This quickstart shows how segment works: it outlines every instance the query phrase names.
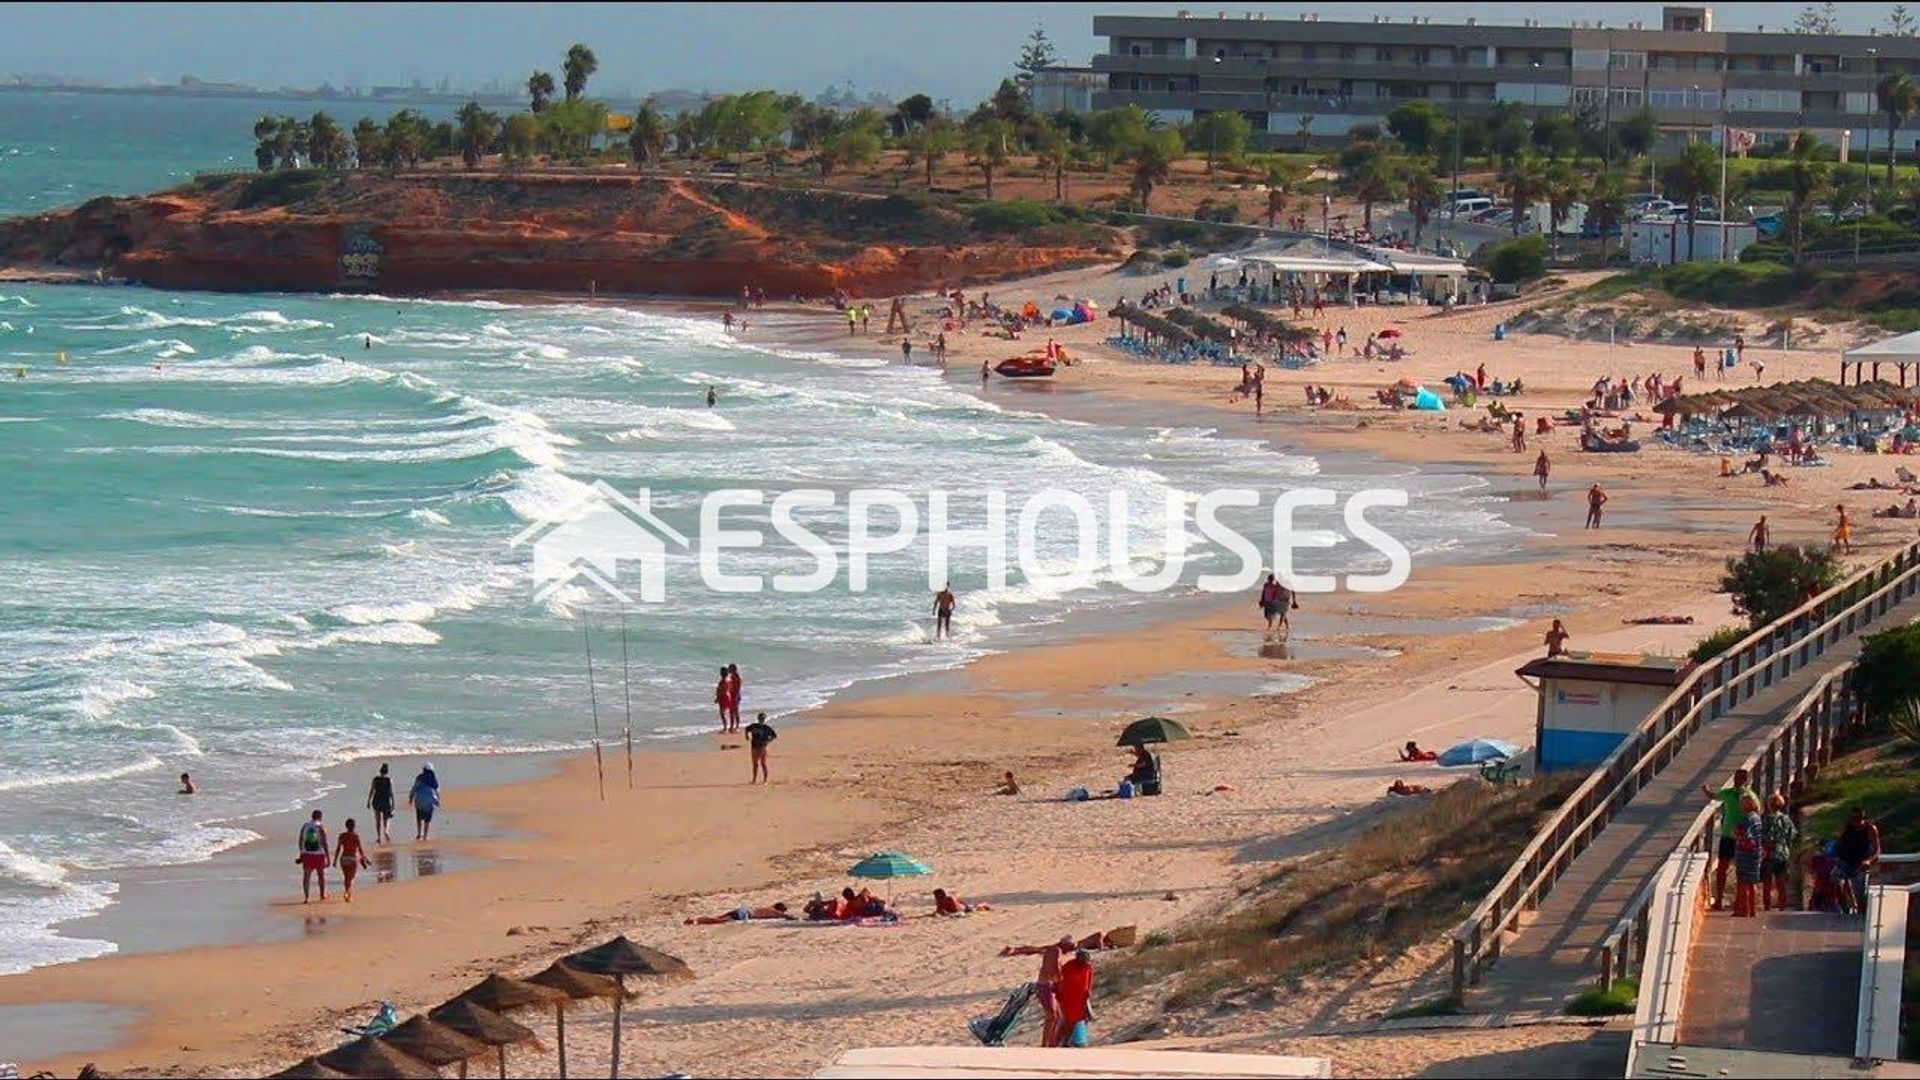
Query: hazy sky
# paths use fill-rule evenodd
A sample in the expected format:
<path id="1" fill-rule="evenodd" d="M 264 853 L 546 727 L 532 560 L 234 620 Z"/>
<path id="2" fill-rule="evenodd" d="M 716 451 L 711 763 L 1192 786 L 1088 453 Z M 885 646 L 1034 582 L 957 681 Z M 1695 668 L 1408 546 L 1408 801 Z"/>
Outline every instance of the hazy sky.
<path id="1" fill-rule="evenodd" d="M 176 81 L 182 74 L 266 86 L 433 83 L 445 77 L 468 87 L 495 78 L 522 80 L 536 65 L 555 71 L 566 46 L 577 39 L 594 47 L 601 66 L 594 82 L 604 93 L 678 88 L 722 91 L 761 86 L 811 93 L 847 82 L 898 97 L 918 89 L 959 102 L 984 97 L 1009 70 L 1025 36 L 1036 23 L 1045 27 L 1068 62 L 1084 63 L 1096 47 L 1090 20 L 1095 12 L 1171 14 L 1184 4 L 1176 3 L 816 4 L 701 3 L 193 4 L 9 4 L 1 14 L 0 75 L 59 74 L 123 82 Z M 1658 22 L 1658 3 L 1502 4 L 1382 3 L 1233 4 L 1228 12 L 1261 11 L 1276 19 L 1316 10 L 1325 18 L 1366 19 L 1377 13 L 1518 22 L 1525 13 L 1562 25 L 1575 18 Z M 1715 5 L 1717 29 L 1790 25 L 1800 3 L 1729 3 Z M 1862 32 L 1884 20 L 1887 3 L 1838 3 L 1842 29 Z M 1186 2 L 1197 13 L 1213 13 L 1223 5 Z"/>

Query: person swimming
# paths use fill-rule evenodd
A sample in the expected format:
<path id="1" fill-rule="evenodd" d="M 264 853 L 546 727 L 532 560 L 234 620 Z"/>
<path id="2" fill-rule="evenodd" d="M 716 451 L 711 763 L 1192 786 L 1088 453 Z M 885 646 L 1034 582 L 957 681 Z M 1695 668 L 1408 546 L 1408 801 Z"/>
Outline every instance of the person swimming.
<path id="1" fill-rule="evenodd" d="M 197 793 L 197 788 L 188 773 L 183 772 L 179 777 L 180 787 L 177 794 L 184 795 L 192 795 Z"/>

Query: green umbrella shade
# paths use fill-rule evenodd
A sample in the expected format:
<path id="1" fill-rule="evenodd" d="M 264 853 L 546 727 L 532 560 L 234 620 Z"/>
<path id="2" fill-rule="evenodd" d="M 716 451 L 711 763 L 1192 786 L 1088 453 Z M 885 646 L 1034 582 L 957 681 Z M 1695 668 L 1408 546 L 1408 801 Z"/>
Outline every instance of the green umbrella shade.
<path id="1" fill-rule="evenodd" d="M 848 873 L 856 878 L 885 879 L 928 875 L 932 873 L 932 868 L 900 852 L 884 852 L 868 856 L 849 869 Z"/>
<path id="2" fill-rule="evenodd" d="M 1117 739 L 1117 746 L 1137 746 L 1191 739 L 1190 733 L 1179 722 L 1163 717 L 1148 717 L 1129 724 Z"/>

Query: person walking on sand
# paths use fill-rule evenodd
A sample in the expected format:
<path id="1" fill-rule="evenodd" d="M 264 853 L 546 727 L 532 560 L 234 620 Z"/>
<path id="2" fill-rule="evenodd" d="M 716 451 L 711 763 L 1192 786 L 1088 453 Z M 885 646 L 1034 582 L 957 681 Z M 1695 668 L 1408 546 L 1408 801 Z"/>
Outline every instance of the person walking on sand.
<path id="1" fill-rule="evenodd" d="M 1512 452 L 1517 453 L 1523 453 L 1527 447 L 1525 426 L 1522 418 L 1516 416 L 1513 421 L 1510 437 Z"/>
<path id="2" fill-rule="evenodd" d="M 342 894 L 344 902 L 351 903 L 353 896 L 353 884 L 359 869 L 370 867 L 372 863 L 364 852 L 361 835 L 357 833 L 355 819 L 349 818 L 344 821 L 343 832 L 339 835 L 333 858 L 342 876 Z"/>
<path id="3" fill-rule="evenodd" d="M 1851 542 L 1852 534 L 1852 522 L 1844 504 L 1836 504 L 1837 521 L 1833 536 L 1834 546 L 1843 554 L 1851 554 L 1853 550 Z"/>
<path id="4" fill-rule="evenodd" d="M 1064 935 L 1057 942 L 1042 949 L 1038 973 L 1035 982 L 1036 992 L 1043 1014 L 1042 1047 L 1052 1048 L 1064 1045 L 1065 1030 L 1062 1024 L 1058 993 L 1062 957 L 1072 954 L 1076 946 L 1072 936 Z"/>
<path id="5" fill-rule="evenodd" d="M 1736 856 L 1736 831 L 1744 819 L 1742 803 L 1745 798 L 1753 798 L 1758 803 L 1757 793 L 1750 788 L 1750 776 L 1748 770 L 1742 768 L 1735 770 L 1730 784 L 1716 790 L 1702 785 L 1701 791 L 1708 798 L 1718 804 L 1718 839 L 1711 910 L 1722 910 L 1727 877 Z"/>
<path id="6" fill-rule="evenodd" d="M 1090 1024 L 1093 1018 L 1090 1007 L 1094 976 L 1091 954 L 1087 949 L 1077 949 L 1072 959 L 1061 965 L 1057 985 L 1061 1025 L 1064 1037 L 1058 1045 L 1076 1048 L 1087 1048 L 1091 1042 Z"/>
<path id="7" fill-rule="evenodd" d="M 722 735 L 734 732 L 731 717 L 733 710 L 733 703 L 731 699 L 731 684 L 730 673 L 726 665 L 719 668 L 719 674 L 714 693 L 714 699 L 718 711 Z"/>
<path id="8" fill-rule="evenodd" d="M 390 822 L 395 810 L 395 794 L 388 764 L 383 763 L 370 784 L 366 805 L 373 812 L 376 829 L 376 842 L 384 844 L 390 842 Z"/>
<path id="9" fill-rule="evenodd" d="M 1693 354 L 1693 369 L 1697 378 L 1704 378 L 1706 371 L 1706 358 L 1703 348 L 1696 344 Z"/>
<path id="10" fill-rule="evenodd" d="M 1590 487 L 1588 494 L 1588 509 L 1584 528 L 1597 529 L 1601 527 L 1604 506 L 1609 500 L 1607 495 L 1597 482 Z"/>
<path id="11" fill-rule="evenodd" d="M 902 337 L 901 346 L 901 350 L 903 358 L 903 363 L 911 365 L 912 361 L 912 349 L 913 347 L 911 339 Z"/>
<path id="12" fill-rule="evenodd" d="M 739 732 L 741 728 L 740 708 L 742 699 L 742 680 L 737 664 L 731 663 L 726 667 L 726 679 L 728 687 L 728 698 L 729 702 L 728 721 L 731 731 Z"/>
<path id="13" fill-rule="evenodd" d="M 935 596 L 932 609 L 936 619 L 934 640 L 952 639 L 952 616 L 957 603 L 957 598 L 948 582 Z"/>
<path id="14" fill-rule="evenodd" d="M 1767 517 L 1763 513 L 1750 529 L 1747 543 L 1751 551 L 1762 552 L 1766 550 L 1770 537 L 1770 528 Z"/>
<path id="15" fill-rule="evenodd" d="M 302 869 L 302 882 L 303 904 L 311 901 L 312 885 L 317 879 L 319 898 L 323 903 L 326 899 L 325 871 L 329 860 L 329 845 L 326 831 L 322 822 L 322 810 L 313 810 L 310 819 L 300 827 L 296 844 L 296 862 Z"/>
<path id="16" fill-rule="evenodd" d="M 424 763 L 421 771 L 414 780 L 409 793 L 409 803 L 413 806 L 416 818 L 416 840 L 423 841 L 429 839 L 431 825 L 435 811 L 441 802 L 440 784 L 430 762 Z"/>
<path id="17" fill-rule="evenodd" d="M 1269 572 L 1260 594 L 1260 607 L 1267 624 L 1266 637 L 1270 640 L 1277 635 L 1283 640 L 1290 635 L 1290 610 L 1298 609 L 1297 595 Z"/>
<path id="18" fill-rule="evenodd" d="M 848 334 L 853 337 L 857 332 L 859 314 L 857 306 L 850 304 L 845 310 L 845 314 L 847 322 Z"/>
<path id="19" fill-rule="evenodd" d="M 768 747 L 777 737 L 777 732 L 768 724 L 765 712 L 758 712 L 754 722 L 746 726 L 744 733 L 749 745 L 752 776 L 750 783 L 771 783 L 768 767 Z"/>
<path id="20" fill-rule="evenodd" d="M 1549 457 L 1543 449 L 1539 454 L 1533 468 L 1533 474 L 1537 479 L 1539 490 L 1542 496 L 1546 495 L 1551 466 Z"/>
<path id="21" fill-rule="evenodd" d="M 983 360 L 980 369 L 980 377 L 983 388 L 987 385 L 990 377 L 991 371 L 988 361 Z"/>

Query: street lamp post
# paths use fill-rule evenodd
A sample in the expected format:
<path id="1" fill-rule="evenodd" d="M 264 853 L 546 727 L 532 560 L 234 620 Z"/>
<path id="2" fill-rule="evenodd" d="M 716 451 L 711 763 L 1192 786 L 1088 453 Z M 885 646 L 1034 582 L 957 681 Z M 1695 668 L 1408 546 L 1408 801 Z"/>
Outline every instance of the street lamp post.
<path id="1" fill-rule="evenodd" d="M 1454 81 L 1452 102 L 1453 144 L 1452 193 L 1449 200 L 1449 232 L 1457 232 L 1457 209 L 1459 200 L 1461 163 L 1460 101 L 1462 85 L 1456 56 L 1456 72 Z"/>

